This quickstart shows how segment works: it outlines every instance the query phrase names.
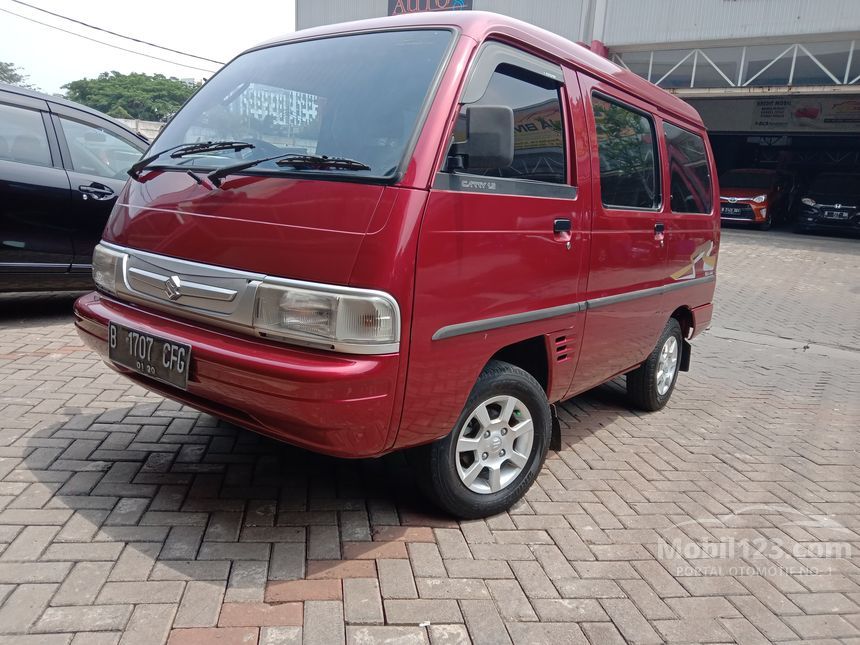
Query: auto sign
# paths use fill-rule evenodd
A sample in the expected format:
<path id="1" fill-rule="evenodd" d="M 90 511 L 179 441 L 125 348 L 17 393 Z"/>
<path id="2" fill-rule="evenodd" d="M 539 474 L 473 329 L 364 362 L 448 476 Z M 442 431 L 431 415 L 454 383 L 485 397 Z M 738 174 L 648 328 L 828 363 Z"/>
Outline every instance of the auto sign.
<path id="1" fill-rule="evenodd" d="M 459 10 L 471 10 L 473 7 L 473 0 L 389 0 L 388 5 L 388 15 L 396 15 L 432 11 Z"/>

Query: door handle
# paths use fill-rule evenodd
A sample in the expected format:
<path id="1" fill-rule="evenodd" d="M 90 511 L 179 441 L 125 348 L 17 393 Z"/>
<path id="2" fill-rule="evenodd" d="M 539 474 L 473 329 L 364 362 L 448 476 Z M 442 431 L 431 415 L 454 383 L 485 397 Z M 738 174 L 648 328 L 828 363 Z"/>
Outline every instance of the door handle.
<path id="1" fill-rule="evenodd" d="M 566 247 L 569 251 L 571 247 L 571 241 L 572 223 L 569 218 L 557 218 L 554 220 L 553 231 L 554 240 L 566 243 Z"/>
<path id="2" fill-rule="evenodd" d="M 660 246 L 663 246 L 665 238 L 665 225 L 661 222 L 657 222 L 654 227 L 654 239 L 660 243 Z"/>
<path id="3" fill-rule="evenodd" d="M 90 198 L 101 201 L 113 198 L 115 195 L 114 191 L 108 187 L 94 182 L 88 185 L 82 185 L 78 187 L 79 192 L 81 193 L 84 200 Z"/>

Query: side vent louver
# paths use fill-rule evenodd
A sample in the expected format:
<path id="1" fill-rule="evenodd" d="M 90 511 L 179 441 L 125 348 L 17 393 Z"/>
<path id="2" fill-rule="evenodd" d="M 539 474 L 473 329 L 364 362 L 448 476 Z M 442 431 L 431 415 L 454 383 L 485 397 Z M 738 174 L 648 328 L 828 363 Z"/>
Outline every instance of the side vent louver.
<path id="1" fill-rule="evenodd" d="M 567 336 L 559 336 L 554 339 L 556 361 L 560 363 L 570 359 L 570 349 L 572 349 L 569 345 Z"/>

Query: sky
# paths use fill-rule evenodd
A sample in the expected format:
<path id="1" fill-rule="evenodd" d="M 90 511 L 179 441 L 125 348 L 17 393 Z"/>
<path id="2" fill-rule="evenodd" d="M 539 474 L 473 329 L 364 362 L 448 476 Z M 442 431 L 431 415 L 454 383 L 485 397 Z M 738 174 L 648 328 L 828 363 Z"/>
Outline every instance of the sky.
<path id="1" fill-rule="evenodd" d="M 295 31 L 295 0 L 148 0 L 141 2 L 126 0 L 25 0 L 29 4 L 119 33 L 224 63 L 245 49 L 268 39 Z M 211 76 L 212 72 L 160 61 L 115 49 L 49 28 L 0 11 L 0 61 L 15 63 L 29 78 L 29 82 L 48 94 L 60 92 L 63 84 L 83 78 L 93 78 L 106 71 L 156 73 L 179 78 L 205 79 Z M 216 70 L 218 65 L 153 48 L 109 35 L 43 13 L 8 0 L 0 0 L 0 8 L 92 38 L 194 67 Z"/>

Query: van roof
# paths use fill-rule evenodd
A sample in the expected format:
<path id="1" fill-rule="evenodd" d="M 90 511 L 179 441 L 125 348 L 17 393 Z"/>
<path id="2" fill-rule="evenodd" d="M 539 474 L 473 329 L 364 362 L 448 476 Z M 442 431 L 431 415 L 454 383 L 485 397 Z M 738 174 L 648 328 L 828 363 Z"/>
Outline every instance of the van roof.
<path id="1" fill-rule="evenodd" d="M 605 83 L 612 85 L 648 102 L 660 109 L 700 127 L 704 127 L 701 119 L 695 109 L 677 97 L 661 89 L 635 74 L 582 46 L 544 29 L 516 19 L 491 12 L 479 11 L 435 11 L 341 23 L 302 30 L 280 38 L 272 39 L 252 49 L 300 40 L 355 32 L 410 27 L 457 27 L 465 35 L 480 43 L 494 35 L 506 35 L 546 53 L 557 60 L 566 62 L 582 69 Z"/>

